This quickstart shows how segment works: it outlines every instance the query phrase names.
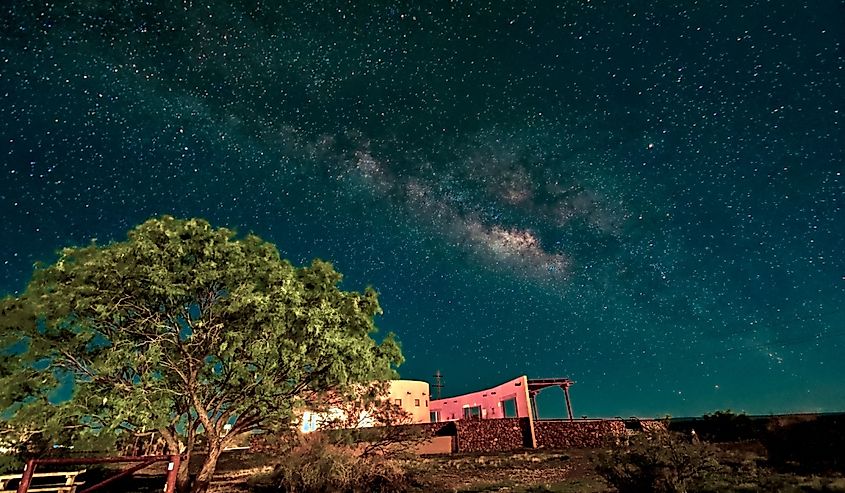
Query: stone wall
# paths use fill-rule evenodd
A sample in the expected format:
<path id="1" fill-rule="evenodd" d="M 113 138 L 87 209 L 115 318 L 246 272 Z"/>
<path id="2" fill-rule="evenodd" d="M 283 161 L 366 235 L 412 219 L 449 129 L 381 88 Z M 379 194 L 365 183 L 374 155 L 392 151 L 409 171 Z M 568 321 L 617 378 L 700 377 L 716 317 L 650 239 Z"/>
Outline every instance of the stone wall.
<path id="1" fill-rule="evenodd" d="M 640 420 L 640 425 L 643 431 L 649 433 L 664 433 L 668 432 L 668 428 L 665 421 L 657 420 Z"/>
<path id="2" fill-rule="evenodd" d="M 420 423 L 396 426 L 398 428 L 417 431 L 420 437 L 429 438 L 439 437 L 455 437 L 456 433 L 455 422 L 442 422 L 438 423 Z M 283 437 L 275 435 L 271 433 L 260 434 L 252 435 L 249 440 L 250 449 L 254 452 L 271 453 L 277 453 L 287 448 Z M 431 441 L 438 444 L 438 450 L 442 449 L 443 440 Z M 422 453 L 439 453 L 427 449 Z M 325 433 L 325 431 L 315 431 L 314 434 Z"/>
<path id="3" fill-rule="evenodd" d="M 527 418 L 503 418 L 501 419 L 465 419 L 454 422 L 457 430 L 456 448 L 458 452 L 493 452 L 514 450 L 524 448 L 526 444 Z"/>
<path id="4" fill-rule="evenodd" d="M 411 429 L 420 431 L 421 435 L 426 436 L 455 436 L 456 433 L 455 422 L 446 421 L 448 422 L 426 423 L 420 423 L 404 425 L 398 427 Z"/>
<path id="5" fill-rule="evenodd" d="M 534 421 L 538 448 L 564 449 L 569 448 L 598 448 L 614 442 L 626 434 L 624 422 L 617 420 L 591 420 L 587 421 L 580 420 L 576 421 Z"/>
<path id="6" fill-rule="evenodd" d="M 497 452 L 523 449 L 531 447 L 531 432 L 528 418 L 503 418 L 501 419 L 466 419 L 455 421 L 435 423 L 424 423 L 401 426 L 408 429 L 419 430 L 420 437 L 452 437 L 452 450 L 458 452 Z M 544 421 L 534 421 L 536 439 L 538 448 L 557 449 L 580 448 L 596 448 L 603 447 L 623 439 L 631 432 L 662 428 L 663 424 L 658 421 L 636 421 L 636 429 L 626 429 L 626 422 L 619 420 L 606 420 Z M 272 436 L 258 435 L 253 437 L 251 445 L 254 451 L 272 451 L 278 443 Z M 433 448 L 421 448 L 419 453 L 447 453 L 447 440 L 429 440 L 432 444 L 436 442 L 437 446 Z"/>

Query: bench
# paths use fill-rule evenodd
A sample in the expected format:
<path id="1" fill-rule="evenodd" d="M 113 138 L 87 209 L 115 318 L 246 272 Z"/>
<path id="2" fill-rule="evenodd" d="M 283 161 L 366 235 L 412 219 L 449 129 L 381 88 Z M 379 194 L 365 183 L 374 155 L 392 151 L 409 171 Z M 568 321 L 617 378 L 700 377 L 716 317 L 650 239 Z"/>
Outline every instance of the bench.
<path id="1" fill-rule="evenodd" d="M 60 472 L 35 472 L 33 475 L 33 481 L 27 491 L 32 493 L 43 492 L 70 493 L 75 493 L 77 487 L 85 483 L 76 481 L 77 476 L 87 471 L 82 469 L 80 471 Z M 12 481 L 21 479 L 22 474 L 12 474 L 10 475 L 0 475 L 0 492 L 9 491 L 16 491 L 16 488 L 9 489 L 9 485 Z M 50 478 L 49 481 L 55 481 L 59 478 L 64 478 L 64 483 L 47 484 L 37 480 L 40 478 Z"/>

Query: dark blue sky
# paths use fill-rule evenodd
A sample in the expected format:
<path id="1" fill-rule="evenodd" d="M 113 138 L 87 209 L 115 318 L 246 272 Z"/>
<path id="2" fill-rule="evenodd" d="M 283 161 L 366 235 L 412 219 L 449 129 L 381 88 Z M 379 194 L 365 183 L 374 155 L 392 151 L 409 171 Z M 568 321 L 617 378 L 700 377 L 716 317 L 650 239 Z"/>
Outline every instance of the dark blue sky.
<path id="1" fill-rule="evenodd" d="M 380 291 L 385 314 L 379 325 L 400 335 L 408 362 L 400 369 L 404 378 L 427 379 L 440 368 L 449 394 L 479 389 L 525 373 L 532 377 L 568 376 L 577 381 L 572 392 L 576 415 L 687 415 L 728 408 L 756 413 L 844 409 L 845 301 L 845 132 L 845 1 L 654 2 L 565 1 L 556 6 L 503 6 L 498 2 L 401 3 L 281 2 L 99 2 L 95 0 L 47 7 L 41 2 L 16 2 L 2 9 L 0 39 L 0 292 L 22 291 L 35 261 L 49 261 L 61 246 L 121 239 L 129 228 L 153 215 L 197 216 L 266 238 L 297 264 L 318 256 L 333 261 L 351 290 L 373 285 Z M 559 397 L 551 391 L 543 400 L 546 415 L 562 414 Z"/>

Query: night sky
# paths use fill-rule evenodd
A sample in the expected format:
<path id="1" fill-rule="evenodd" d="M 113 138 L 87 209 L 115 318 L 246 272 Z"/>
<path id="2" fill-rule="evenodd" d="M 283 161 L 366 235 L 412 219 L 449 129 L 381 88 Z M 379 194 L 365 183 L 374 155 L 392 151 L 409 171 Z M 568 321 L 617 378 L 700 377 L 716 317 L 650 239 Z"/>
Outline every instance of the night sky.
<path id="1" fill-rule="evenodd" d="M 5 2 L 0 20 L 0 294 L 23 291 L 35 261 L 51 261 L 61 246 L 121 240 L 128 229 L 152 216 L 200 217 L 276 243 L 284 256 L 299 264 L 321 256 L 345 274 L 345 289 L 378 288 L 385 313 L 378 326 L 399 334 L 407 360 L 400 370 L 404 378 L 429 380 L 439 368 L 449 395 L 480 389 L 516 377 L 571 377 L 574 411 L 578 416 L 684 416 L 722 409 L 757 413 L 845 410 L 845 45 L 845 2 L 832 0 L 734 1 L 610 1 L 512 2 L 324 2 L 156 0 L 138 1 Z M 540 396 L 544 416 L 563 415 L 562 394 L 556 388 Z"/>

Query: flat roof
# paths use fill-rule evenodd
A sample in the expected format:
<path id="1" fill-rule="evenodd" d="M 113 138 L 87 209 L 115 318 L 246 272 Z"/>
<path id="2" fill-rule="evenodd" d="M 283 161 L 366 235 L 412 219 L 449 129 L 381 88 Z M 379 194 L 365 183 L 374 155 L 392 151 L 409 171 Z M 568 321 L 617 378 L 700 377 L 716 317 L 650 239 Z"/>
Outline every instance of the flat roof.
<path id="1" fill-rule="evenodd" d="M 568 378 L 543 378 L 539 379 L 528 379 L 528 390 L 540 390 L 548 387 L 557 386 L 564 386 L 568 387 L 575 383 L 575 382 Z"/>

